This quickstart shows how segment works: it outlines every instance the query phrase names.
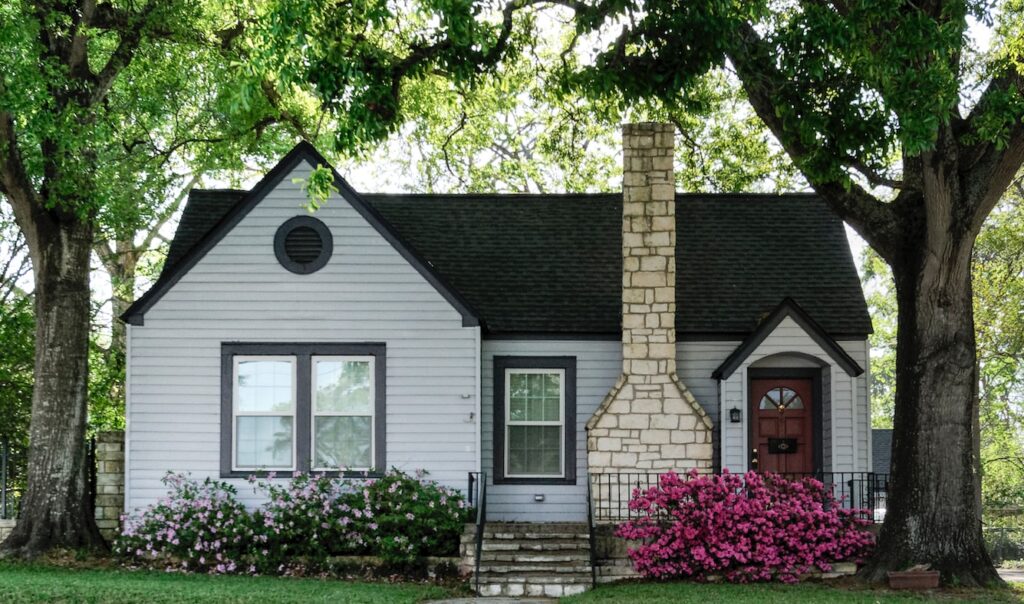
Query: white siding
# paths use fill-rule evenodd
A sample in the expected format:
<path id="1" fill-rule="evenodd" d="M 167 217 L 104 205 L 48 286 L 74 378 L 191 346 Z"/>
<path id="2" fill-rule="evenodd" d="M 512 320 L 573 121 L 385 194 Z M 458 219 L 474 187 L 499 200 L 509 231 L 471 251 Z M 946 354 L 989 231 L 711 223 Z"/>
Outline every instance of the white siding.
<path id="1" fill-rule="evenodd" d="M 621 344 L 617 341 L 519 340 L 484 340 L 482 348 L 482 467 L 488 472 L 489 482 L 487 496 L 488 519 L 506 521 L 581 521 L 586 519 L 587 508 L 586 437 L 585 424 L 614 384 L 621 372 Z M 575 485 L 493 485 L 494 375 L 494 356 L 576 356 L 576 456 L 577 478 Z M 535 502 L 533 495 L 544 494 L 545 502 Z"/>
<path id="2" fill-rule="evenodd" d="M 727 409 L 736 406 L 744 410 L 742 424 L 725 424 L 723 439 L 723 467 L 735 471 L 745 471 L 748 466 L 747 425 L 748 418 L 747 387 L 747 368 L 768 356 L 796 353 L 813 357 L 827 365 L 828 374 L 823 381 L 823 389 L 828 388 L 830 416 L 823 419 L 823 430 L 829 431 L 822 444 L 830 449 L 824 452 L 825 470 L 839 472 L 868 471 L 868 440 L 869 412 L 867 404 L 867 374 L 852 379 L 792 318 L 786 317 L 732 375 L 722 382 L 722 408 Z M 839 341 L 840 346 L 863 368 L 867 365 L 865 340 Z"/>
<path id="3" fill-rule="evenodd" d="M 169 470 L 191 472 L 194 477 L 220 476 L 220 358 L 222 342 L 385 342 L 387 362 L 387 464 L 409 470 L 427 469 L 435 480 L 465 489 L 467 472 L 477 468 L 477 373 L 480 362 L 476 328 L 463 328 L 461 315 L 349 204 L 336 195 L 315 215 L 331 229 L 336 249 L 328 265 L 312 275 L 297 275 L 284 270 L 273 255 L 273 237 L 278 226 L 292 216 L 304 214 L 305 194 L 293 180 L 308 175 L 309 167 L 304 163 L 288 176 L 145 314 L 145 325 L 130 328 L 130 346 L 126 508 L 130 511 L 153 502 L 166 491 L 159 479 Z M 234 480 L 243 499 L 251 506 L 259 501 L 243 480 Z"/>
<path id="4" fill-rule="evenodd" d="M 583 521 L 586 517 L 586 439 L 585 424 L 621 374 L 621 344 L 617 341 L 519 340 L 485 340 L 483 344 L 482 365 L 482 466 L 493 478 L 493 457 L 494 385 L 493 362 L 494 356 L 575 356 L 577 368 L 577 444 L 576 449 L 577 481 L 575 485 L 494 485 L 492 480 L 488 488 L 488 518 L 492 520 L 547 521 Z M 710 375 L 739 342 L 682 342 L 678 344 L 678 374 L 707 412 L 717 419 L 717 384 Z M 534 495 L 544 494 L 544 502 L 534 502 Z"/>

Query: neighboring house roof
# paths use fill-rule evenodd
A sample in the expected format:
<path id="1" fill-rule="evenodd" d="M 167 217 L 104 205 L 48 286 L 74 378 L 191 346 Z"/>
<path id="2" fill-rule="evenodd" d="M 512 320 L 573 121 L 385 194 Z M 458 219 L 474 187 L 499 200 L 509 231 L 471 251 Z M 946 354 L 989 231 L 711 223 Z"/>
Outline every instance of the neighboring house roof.
<path id="1" fill-rule="evenodd" d="M 872 429 L 872 468 L 875 473 L 887 474 L 890 472 L 892 448 L 892 429 Z"/>
<path id="2" fill-rule="evenodd" d="M 859 376 L 865 371 L 838 343 L 835 339 L 796 302 L 790 298 L 786 298 L 766 317 L 762 320 L 756 328 L 722 363 L 711 375 L 716 379 L 727 379 L 743 362 L 776 328 L 787 317 L 792 319 L 841 367 L 851 376 Z"/>
<path id="3" fill-rule="evenodd" d="M 525 334 L 620 338 L 621 311 L 621 194 L 504 195 L 356 194 L 384 222 L 384 227 L 416 254 L 446 287 L 453 289 L 491 336 Z M 832 337 L 870 334 L 871 323 L 842 223 L 816 195 L 678 194 L 677 199 L 677 331 L 680 335 L 745 337 L 786 297 L 797 300 Z M 180 272 L 182 262 L 237 210 L 245 191 L 193 191 L 185 208 L 160 281 Z"/>

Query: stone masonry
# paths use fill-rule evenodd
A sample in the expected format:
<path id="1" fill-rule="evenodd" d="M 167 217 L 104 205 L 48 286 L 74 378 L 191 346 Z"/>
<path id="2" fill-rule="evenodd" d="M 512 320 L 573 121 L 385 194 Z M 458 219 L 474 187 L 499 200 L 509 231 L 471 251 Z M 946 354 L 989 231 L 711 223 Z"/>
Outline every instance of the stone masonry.
<path id="1" fill-rule="evenodd" d="M 710 470 L 712 463 L 711 420 L 676 375 L 676 266 L 675 187 L 673 171 L 674 128 L 671 124 L 643 123 L 624 125 L 622 248 L 623 258 L 622 316 L 623 374 L 587 423 L 589 472 L 595 474 L 701 470 Z"/>
<path id="2" fill-rule="evenodd" d="M 97 437 L 95 454 L 96 464 L 96 482 L 95 517 L 101 533 L 109 542 L 116 537 L 120 528 L 120 517 L 124 509 L 124 433 L 120 431 L 101 432 Z"/>

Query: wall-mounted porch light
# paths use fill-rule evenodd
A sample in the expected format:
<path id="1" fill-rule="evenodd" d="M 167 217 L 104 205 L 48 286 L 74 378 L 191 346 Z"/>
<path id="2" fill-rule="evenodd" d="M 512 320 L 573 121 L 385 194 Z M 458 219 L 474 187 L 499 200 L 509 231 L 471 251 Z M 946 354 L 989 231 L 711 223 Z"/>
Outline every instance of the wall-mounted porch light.
<path id="1" fill-rule="evenodd" d="M 729 418 L 731 423 L 741 423 L 741 409 L 734 407 L 729 410 Z"/>

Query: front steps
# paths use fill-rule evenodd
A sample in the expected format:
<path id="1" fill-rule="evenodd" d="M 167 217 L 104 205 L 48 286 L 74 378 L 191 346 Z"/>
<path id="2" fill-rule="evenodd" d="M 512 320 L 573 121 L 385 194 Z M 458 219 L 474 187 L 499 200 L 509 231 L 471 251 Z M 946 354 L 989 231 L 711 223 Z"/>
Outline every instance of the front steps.
<path id="1" fill-rule="evenodd" d="M 479 596 L 535 596 L 558 597 L 580 593 L 590 588 L 593 581 L 589 535 L 587 525 L 583 523 L 512 523 L 490 522 L 485 525 L 479 572 Z M 474 570 L 472 557 L 475 552 L 475 526 L 468 525 L 462 540 L 462 547 L 468 570 Z M 474 576 L 471 584 L 476 588 L 478 578 Z"/>

